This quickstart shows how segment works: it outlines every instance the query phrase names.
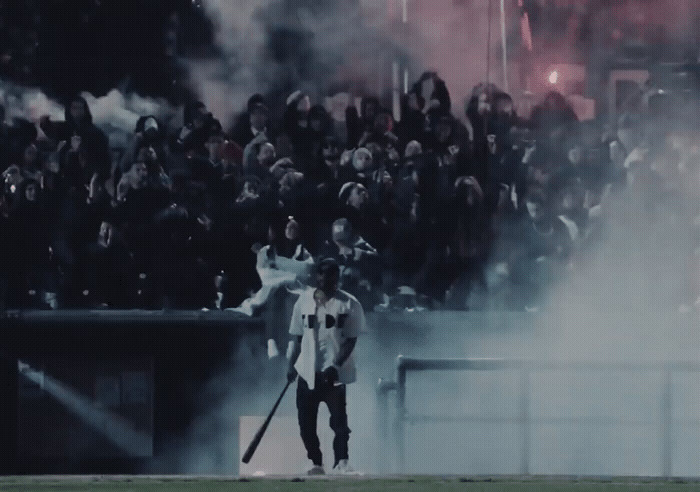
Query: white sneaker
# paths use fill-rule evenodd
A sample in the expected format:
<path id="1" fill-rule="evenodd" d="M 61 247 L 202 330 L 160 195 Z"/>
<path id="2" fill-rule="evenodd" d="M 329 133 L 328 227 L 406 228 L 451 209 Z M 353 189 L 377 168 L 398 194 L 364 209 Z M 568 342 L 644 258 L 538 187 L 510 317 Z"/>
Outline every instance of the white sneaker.
<path id="1" fill-rule="evenodd" d="M 334 471 L 340 474 L 347 475 L 355 475 L 360 474 L 354 470 L 349 464 L 347 459 L 341 459 L 334 469 Z"/>
<path id="2" fill-rule="evenodd" d="M 325 475 L 325 471 L 323 467 L 324 466 L 315 465 L 307 471 L 308 476 L 309 475 Z"/>

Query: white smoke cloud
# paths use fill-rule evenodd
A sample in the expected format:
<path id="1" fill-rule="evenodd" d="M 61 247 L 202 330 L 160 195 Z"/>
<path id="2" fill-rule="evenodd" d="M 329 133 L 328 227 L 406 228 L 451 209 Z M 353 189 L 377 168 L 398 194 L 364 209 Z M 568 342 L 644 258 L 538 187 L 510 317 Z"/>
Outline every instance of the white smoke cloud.
<path id="1" fill-rule="evenodd" d="M 176 126 L 179 115 L 178 110 L 163 99 L 157 98 L 143 97 L 135 93 L 125 94 L 115 88 L 103 96 L 96 97 L 86 91 L 81 94 L 85 99 L 92 114 L 94 123 L 105 130 L 109 136 L 111 145 L 117 147 L 126 145 L 129 136 L 134 130 L 136 123 L 141 116 L 154 115 L 167 125 Z M 0 103 L 5 106 L 7 118 L 22 118 L 37 124 L 41 117 L 48 116 L 54 121 L 63 121 L 65 117 L 64 105 L 49 97 L 40 89 L 32 87 L 25 87 L 0 80 Z"/>

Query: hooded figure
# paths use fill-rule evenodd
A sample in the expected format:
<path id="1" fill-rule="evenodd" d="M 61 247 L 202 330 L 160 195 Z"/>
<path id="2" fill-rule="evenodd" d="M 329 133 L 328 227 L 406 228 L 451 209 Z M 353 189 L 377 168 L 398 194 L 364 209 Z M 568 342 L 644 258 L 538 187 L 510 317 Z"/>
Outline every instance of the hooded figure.
<path id="1" fill-rule="evenodd" d="M 263 132 L 267 135 L 269 140 L 274 142 L 274 139 L 270 132 L 269 109 L 264 97 L 260 94 L 255 94 L 248 99 L 246 110 L 237 119 L 231 131 L 231 139 L 243 148 L 255 138 L 259 132 Z"/>
<path id="2" fill-rule="evenodd" d="M 445 82 L 438 76 L 436 72 L 424 72 L 417 82 L 413 86 L 409 93 L 416 93 L 424 102 L 422 111 L 431 123 L 441 116 L 450 114 L 451 108 L 451 99 Z"/>
<path id="3" fill-rule="evenodd" d="M 65 122 L 52 122 L 47 115 L 41 119 L 40 126 L 48 138 L 56 142 L 65 141 L 72 150 L 83 153 L 85 158 L 94 167 L 102 182 L 108 178 L 111 171 L 111 157 L 108 138 L 100 129 L 93 124 L 93 118 L 86 100 L 81 96 L 76 96 L 70 100 L 69 104 L 65 107 Z"/>
<path id="4" fill-rule="evenodd" d="M 354 105 L 354 101 L 350 101 L 346 111 L 347 142 L 346 149 L 356 148 L 364 133 L 373 129 L 376 116 L 381 112 L 381 106 L 377 97 L 364 97 L 361 102 L 360 115 Z"/>

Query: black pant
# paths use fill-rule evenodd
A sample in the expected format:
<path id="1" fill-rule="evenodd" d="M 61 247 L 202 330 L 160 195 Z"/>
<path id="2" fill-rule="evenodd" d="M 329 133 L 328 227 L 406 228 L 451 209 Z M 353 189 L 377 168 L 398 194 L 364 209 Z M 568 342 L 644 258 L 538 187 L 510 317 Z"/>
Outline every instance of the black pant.
<path id="1" fill-rule="evenodd" d="M 299 376 L 297 390 L 297 400 L 298 418 L 301 436 L 307 451 L 308 458 L 316 465 L 322 466 L 322 456 L 319 439 L 317 433 L 317 422 L 318 410 L 320 402 L 325 402 L 330 412 L 330 426 L 334 433 L 333 447 L 335 458 L 334 468 L 340 460 L 348 458 L 348 445 L 350 430 L 348 426 L 346 407 L 346 388 L 344 384 L 336 386 L 323 382 L 321 373 L 317 373 L 315 388 L 310 390 L 305 380 Z"/>

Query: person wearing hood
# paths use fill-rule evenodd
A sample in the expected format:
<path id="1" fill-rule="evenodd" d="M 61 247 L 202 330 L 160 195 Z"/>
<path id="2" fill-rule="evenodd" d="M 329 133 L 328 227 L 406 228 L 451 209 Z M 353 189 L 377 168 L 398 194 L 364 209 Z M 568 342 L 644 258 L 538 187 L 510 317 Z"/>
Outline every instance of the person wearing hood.
<path id="1" fill-rule="evenodd" d="M 532 128 L 543 135 L 546 135 L 559 127 L 568 129 L 579 122 L 578 118 L 572 107 L 561 93 L 555 91 L 551 91 L 545 95 L 544 101 L 533 108 L 530 118 L 530 123 Z"/>
<path id="2" fill-rule="evenodd" d="M 241 148 L 245 148 L 259 133 L 264 133 L 272 143 L 274 140 L 270 126 L 269 109 L 262 94 L 255 94 L 248 99 L 246 111 L 238 117 L 230 133 L 232 141 L 237 143 Z"/>
<path id="3" fill-rule="evenodd" d="M 377 97 L 364 97 L 361 102 L 359 115 L 354 104 L 354 96 L 351 95 L 348 107 L 346 109 L 347 144 L 345 148 L 349 149 L 358 148 L 360 140 L 365 133 L 373 131 L 376 117 L 381 112 L 381 106 Z"/>
<path id="4" fill-rule="evenodd" d="M 111 171 L 111 157 L 108 138 L 93 122 L 92 114 L 86 100 L 81 95 L 71 99 L 65 110 L 65 122 L 52 122 L 49 116 L 42 117 L 40 121 L 40 127 L 47 137 L 55 142 L 66 141 L 71 152 L 75 154 L 82 152 L 84 156 L 94 167 L 103 182 L 107 180 Z M 93 173 L 89 173 L 88 182 Z"/>
<path id="5" fill-rule="evenodd" d="M 39 182 L 33 179 L 25 179 L 20 185 L 17 191 L 17 198 L 10 216 L 10 229 L 15 237 L 12 242 L 11 255 L 8 263 L 16 274 L 10 288 L 12 302 L 19 308 L 25 307 L 36 308 L 40 303 L 40 294 L 43 284 L 45 274 L 48 269 L 50 236 L 50 229 L 46 210 L 43 204 Z"/>
<path id="6" fill-rule="evenodd" d="M 180 152 L 188 156 L 208 156 L 206 145 L 212 133 L 222 132 L 222 127 L 219 121 L 215 119 L 202 101 L 195 101 L 186 105 L 184 109 L 184 126 L 180 128 L 175 137 L 175 141 L 171 143 L 171 148 Z"/>
<path id="7" fill-rule="evenodd" d="M 396 126 L 396 134 L 399 139 L 399 148 L 404 149 L 410 141 L 424 142 L 426 137 L 425 129 L 426 127 L 426 117 L 422 110 L 425 104 L 421 95 L 415 92 L 411 92 L 402 96 L 401 103 L 401 120 Z"/>
<path id="8" fill-rule="evenodd" d="M 472 176 L 461 176 L 455 181 L 452 196 L 453 208 L 456 213 L 456 225 L 449 243 L 450 255 L 448 262 L 454 275 L 454 280 L 446 295 L 446 304 L 450 309 L 461 310 L 480 307 L 473 295 L 478 287 L 485 288 L 486 283 L 484 270 L 493 233 L 485 209 L 485 195 L 478 181 Z"/>
<path id="9" fill-rule="evenodd" d="M 127 172 L 135 161 L 138 160 L 137 155 L 140 149 L 149 147 L 153 149 L 154 153 L 166 172 L 170 169 L 167 164 L 165 127 L 163 123 L 159 121 L 155 115 L 141 116 L 137 121 L 131 140 L 120 161 L 119 166 L 121 173 Z"/>
<path id="10" fill-rule="evenodd" d="M 349 221 L 345 217 L 335 221 L 332 226 L 332 245 L 328 245 L 328 256 L 336 258 L 341 270 L 340 275 L 340 287 L 356 297 L 362 304 L 373 306 L 379 302 L 374 288 L 379 284 L 381 263 L 379 254 L 375 248 L 354 231 Z"/>
<path id="11" fill-rule="evenodd" d="M 409 92 L 418 95 L 423 102 L 423 106 L 420 110 L 426 117 L 429 128 L 439 117 L 450 114 L 451 110 L 451 98 L 445 82 L 440 78 L 436 72 L 426 71 L 413 86 Z"/>
<path id="12" fill-rule="evenodd" d="M 85 254 L 79 257 L 71 284 L 76 292 L 73 304 L 77 307 L 121 309 L 131 309 L 136 303 L 136 274 L 133 263 L 126 246 L 123 242 L 116 226 L 115 218 L 106 213 L 99 225 L 97 237 L 85 246 Z"/>
<path id="13" fill-rule="evenodd" d="M 251 316 L 260 312 L 264 307 L 266 322 L 266 335 L 270 359 L 279 355 L 278 346 L 283 342 L 285 331 L 276 320 L 287 318 L 279 315 L 289 307 L 289 289 L 300 289 L 306 284 L 315 260 L 303 244 L 299 223 L 292 217 L 283 218 L 278 215 L 272 218 L 268 230 L 268 245 L 262 247 L 258 245 L 256 267 L 262 286 L 254 295 L 244 301 L 239 307 L 227 309 Z M 296 296 L 291 297 L 296 301 Z"/>

